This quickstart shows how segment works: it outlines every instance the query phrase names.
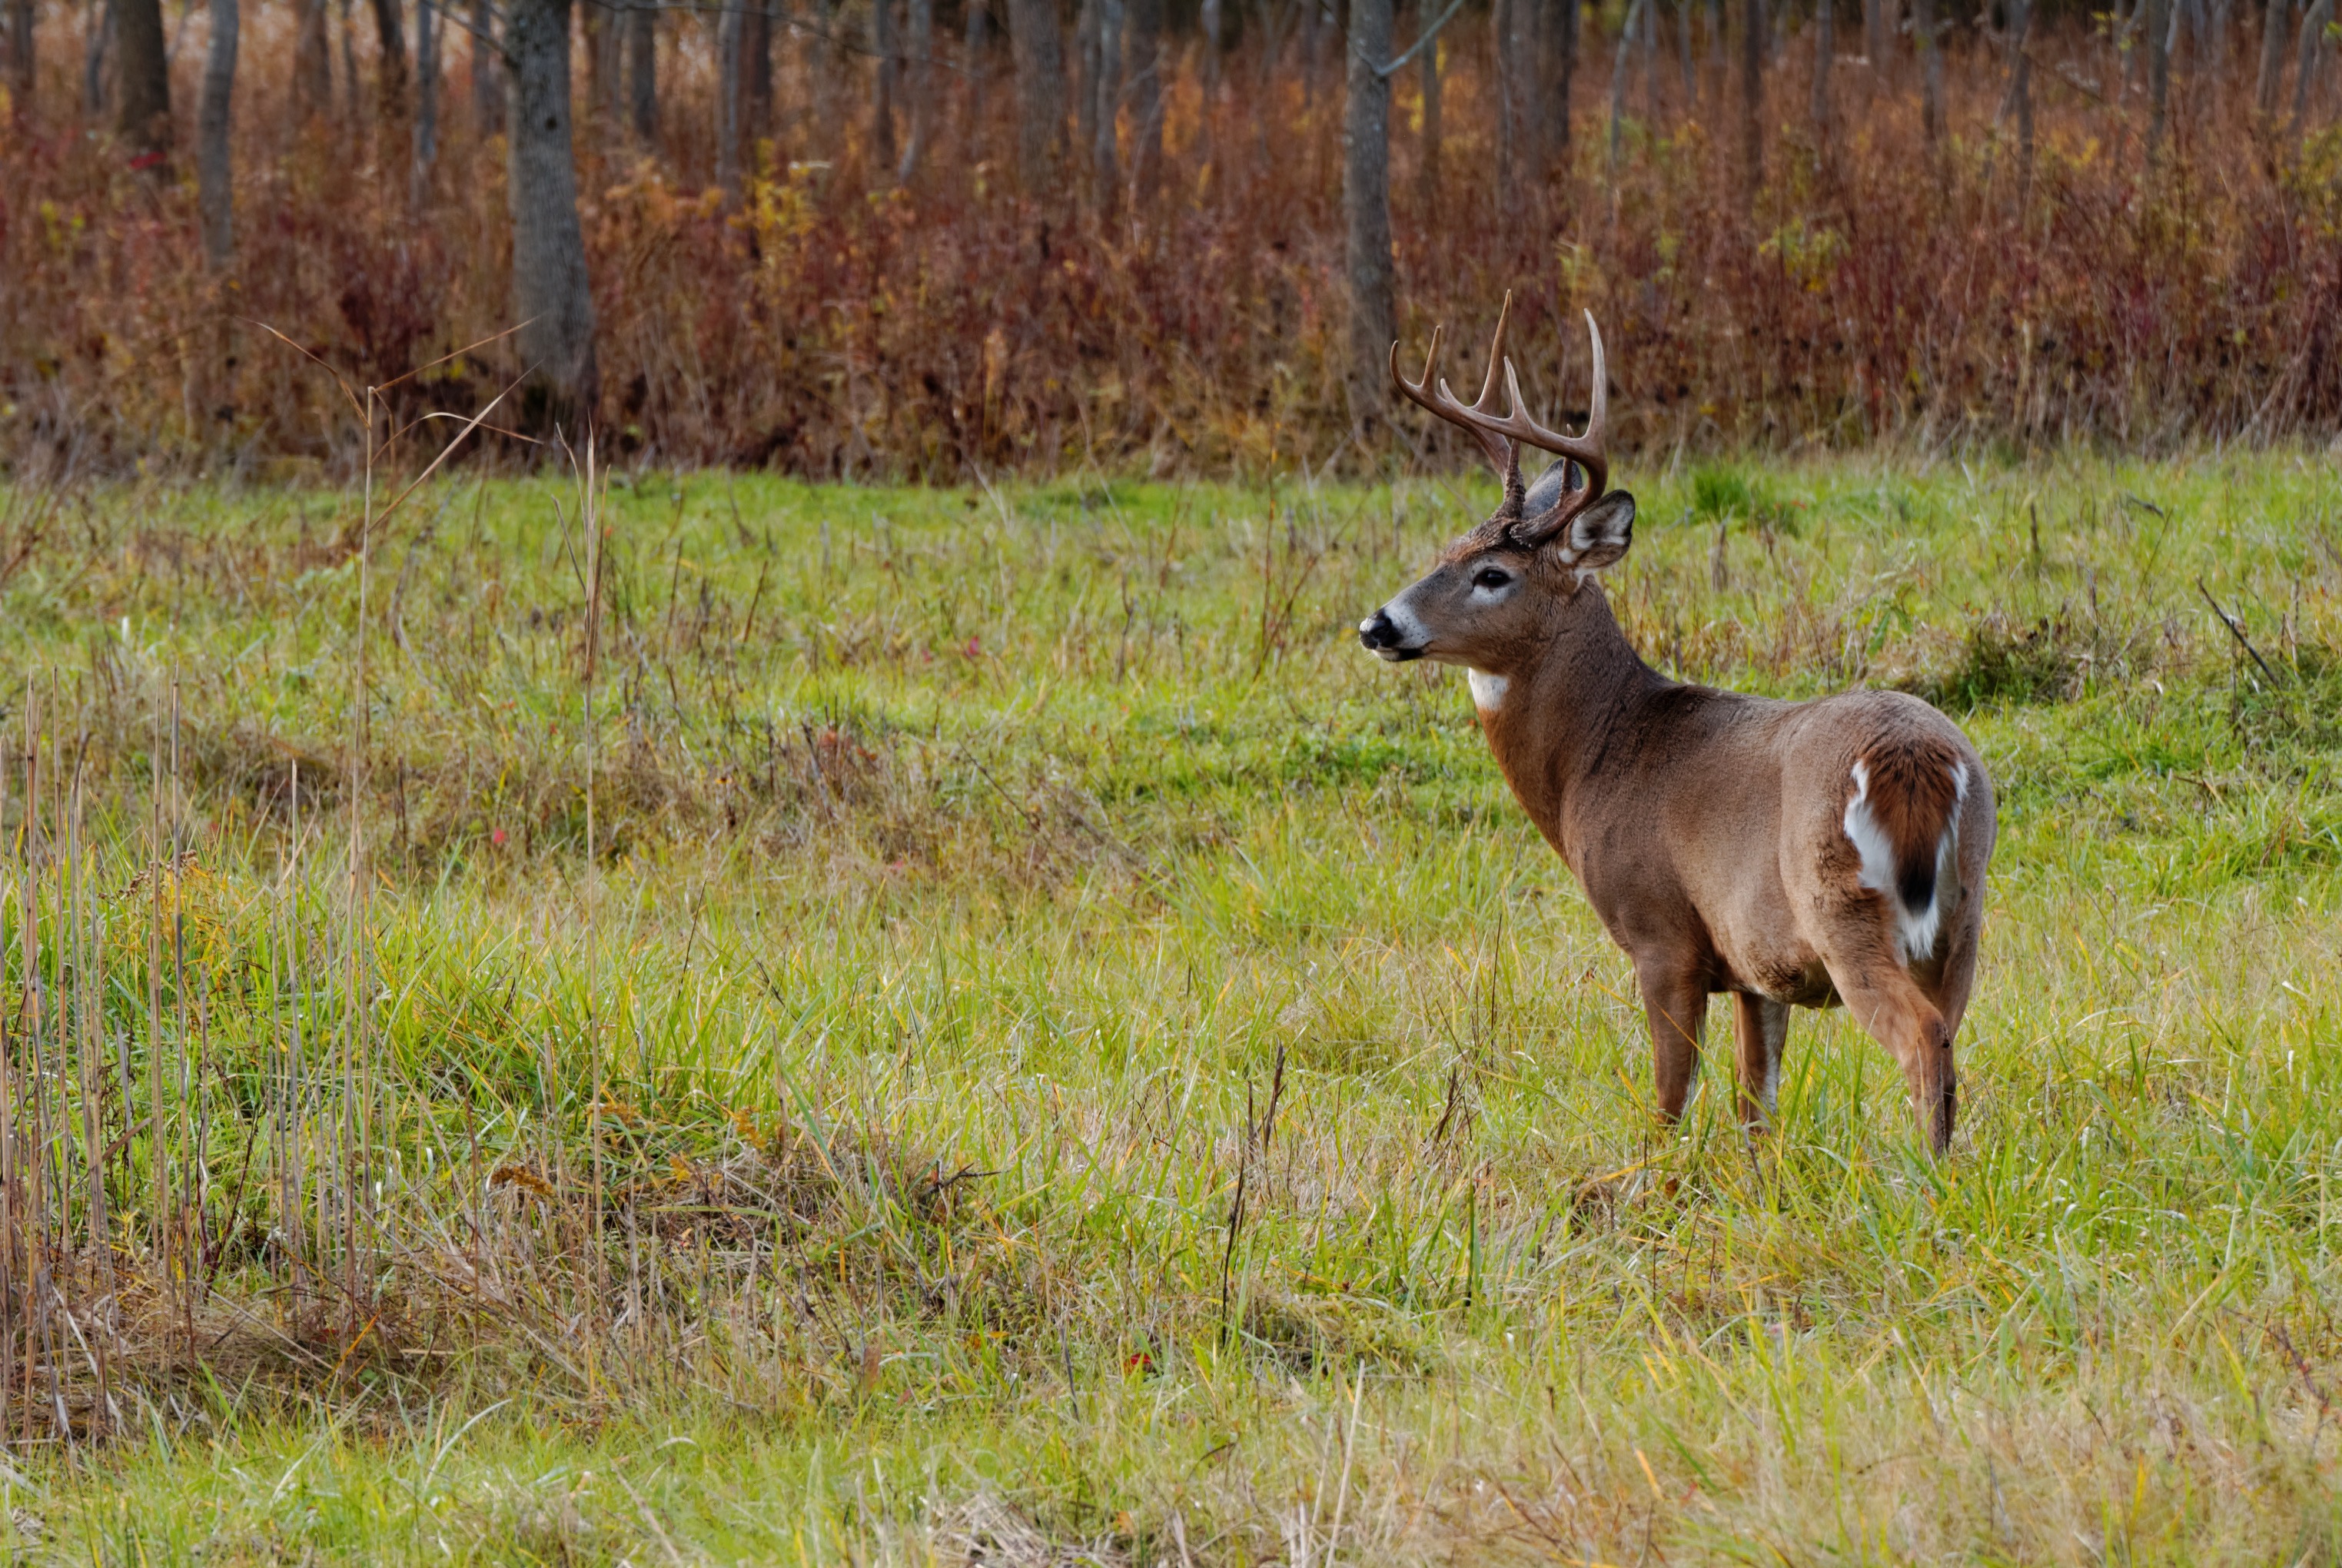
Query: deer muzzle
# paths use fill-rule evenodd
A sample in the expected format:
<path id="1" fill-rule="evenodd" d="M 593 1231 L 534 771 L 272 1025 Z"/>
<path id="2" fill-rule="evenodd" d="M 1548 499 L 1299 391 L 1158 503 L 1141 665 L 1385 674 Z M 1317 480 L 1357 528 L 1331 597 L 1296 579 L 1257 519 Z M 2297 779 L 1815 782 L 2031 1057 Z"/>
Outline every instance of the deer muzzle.
<path id="1" fill-rule="evenodd" d="M 1423 657 L 1424 648 L 1420 629 L 1394 619 L 1386 605 L 1360 623 L 1359 633 L 1362 646 L 1387 662 L 1405 662 Z"/>

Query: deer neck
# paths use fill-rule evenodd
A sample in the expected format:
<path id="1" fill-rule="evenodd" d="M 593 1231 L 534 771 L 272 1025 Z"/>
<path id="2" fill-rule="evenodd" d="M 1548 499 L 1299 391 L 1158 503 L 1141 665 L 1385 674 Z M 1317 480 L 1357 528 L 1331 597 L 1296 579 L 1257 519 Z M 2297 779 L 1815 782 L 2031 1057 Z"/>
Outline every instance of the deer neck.
<path id="1" fill-rule="evenodd" d="M 1636 708 L 1668 683 L 1639 658 L 1617 624 L 1598 583 L 1587 583 L 1559 609 L 1551 636 L 1508 669 L 1473 672 L 1472 685 L 1484 733 L 1506 782 L 1544 835 L 1575 868 L 1576 858 L 1567 825 L 1572 804 L 1593 793 L 1608 763 L 1615 770 Z"/>

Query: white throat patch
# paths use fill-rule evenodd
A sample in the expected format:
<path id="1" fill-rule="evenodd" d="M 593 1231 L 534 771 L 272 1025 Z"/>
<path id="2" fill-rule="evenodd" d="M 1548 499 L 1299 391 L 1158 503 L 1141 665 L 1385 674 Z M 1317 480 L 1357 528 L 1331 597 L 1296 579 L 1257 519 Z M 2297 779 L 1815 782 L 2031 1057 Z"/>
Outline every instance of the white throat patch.
<path id="1" fill-rule="evenodd" d="M 1467 680 L 1476 706 L 1480 712 L 1491 714 L 1500 711 L 1510 684 L 1506 677 L 1491 674 L 1476 668 L 1467 670 Z"/>

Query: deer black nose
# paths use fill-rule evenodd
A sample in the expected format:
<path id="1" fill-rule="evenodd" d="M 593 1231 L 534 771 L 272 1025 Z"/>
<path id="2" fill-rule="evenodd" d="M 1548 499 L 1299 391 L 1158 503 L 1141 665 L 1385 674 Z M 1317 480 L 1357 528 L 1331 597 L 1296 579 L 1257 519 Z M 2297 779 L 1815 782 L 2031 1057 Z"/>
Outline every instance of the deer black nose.
<path id="1" fill-rule="evenodd" d="M 1407 646 L 1405 634 L 1385 610 L 1379 610 L 1360 623 L 1359 633 L 1362 646 L 1386 660 L 1402 661 L 1420 656 L 1420 650 Z"/>

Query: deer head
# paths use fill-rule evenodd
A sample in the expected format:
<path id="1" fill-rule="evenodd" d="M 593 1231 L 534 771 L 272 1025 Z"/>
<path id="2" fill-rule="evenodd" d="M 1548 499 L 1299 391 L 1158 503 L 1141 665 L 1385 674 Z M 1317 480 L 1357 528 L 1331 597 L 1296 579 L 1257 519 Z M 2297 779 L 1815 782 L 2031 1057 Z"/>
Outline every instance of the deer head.
<path id="1" fill-rule="evenodd" d="M 1593 387 L 1586 432 L 1576 438 L 1546 429 L 1526 415 L 1514 365 L 1504 352 L 1512 297 L 1508 294 L 1497 325 L 1481 394 L 1475 404 L 1464 405 L 1437 373 L 1445 330 L 1436 326 L 1423 377 L 1411 384 L 1400 374 L 1394 343 L 1390 375 L 1409 400 L 1474 434 L 1503 483 L 1503 499 L 1486 520 L 1446 548 L 1430 572 L 1359 624 L 1362 644 L 1388 662 L 1427 658 L 1506 676 L 1554 639 L 1588 578 L 1624 557 L 1631 544 L 1635 502 L 1626 491 L 1606 492 L 1606 369 L 1601 335 L 1587 312 L 1593 353 Z M 1524 444 L 1560 455 L 1532 484 L 1523 484 L 1518 455 Z M 1500 373 L 1506 412 L 1496 412 Z M 1584 482 L 1571 484 L 1574 467 Z"/>

